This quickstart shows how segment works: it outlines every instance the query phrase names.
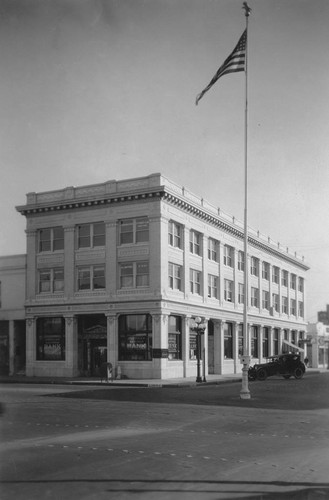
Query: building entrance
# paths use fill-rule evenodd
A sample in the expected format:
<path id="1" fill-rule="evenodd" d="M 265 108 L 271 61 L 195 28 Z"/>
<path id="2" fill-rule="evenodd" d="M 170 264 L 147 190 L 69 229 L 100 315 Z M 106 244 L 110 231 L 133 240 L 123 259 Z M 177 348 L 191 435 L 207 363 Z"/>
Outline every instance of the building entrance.
<path id="1" fill-rule="evenodd" d="M 100 375 L 100 367 L 102 363 L 107 362 L 107 338 L 106 317 L 103 315 L 92 315 L 88 316 L 83 316 L 78 318 L 78 363 L 80 374 L 84 376 L 99 377 Z"/>

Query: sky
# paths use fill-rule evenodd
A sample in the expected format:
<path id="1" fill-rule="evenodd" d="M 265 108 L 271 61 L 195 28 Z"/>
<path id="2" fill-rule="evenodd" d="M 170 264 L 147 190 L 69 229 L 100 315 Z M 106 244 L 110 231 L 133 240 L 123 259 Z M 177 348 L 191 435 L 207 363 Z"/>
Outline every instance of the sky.
<path id="1" fill-rule="evenodd" d="M 242 221 L 244 208 L 244 152 L 245 78 L 243 72 L 223 76 L 195 106 L 196 95 L 204 88 L 233 49 L 245 28 L 245 18 L 241 0 L 0 0 L 0 173 L 0 255 L 26 253 L 25 218 L 15 211 L 15 206 L 26 204 L 26 193 L 45 191 L 141 176 L 159 172 Z M 329 29 L 329 0 L 248 0 L 251 10 L 248 33 L 248 225 L 300 255 L 310 267 L 306 282 L 306 320 L 317 322 L 317 311 L 325 310 L 329 300 Z"/>

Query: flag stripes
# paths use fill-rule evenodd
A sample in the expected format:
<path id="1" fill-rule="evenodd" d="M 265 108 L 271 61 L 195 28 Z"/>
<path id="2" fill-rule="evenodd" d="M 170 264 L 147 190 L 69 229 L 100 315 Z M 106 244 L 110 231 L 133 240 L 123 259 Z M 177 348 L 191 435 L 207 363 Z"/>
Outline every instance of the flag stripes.
<path id="1" fill-rule="evenodd" d="M 231 54 L 227 58 L 209 83 L 201 93 L 197 95 L 196 101 L 196 105 L 203 96 L 217 81 L 221 77 L 225 75 L 230 73 L 244 71 L 245 69 L 246 46 L 247 42 L 247 30 L 245 30 L 240 38 L 238 43 Z"/>

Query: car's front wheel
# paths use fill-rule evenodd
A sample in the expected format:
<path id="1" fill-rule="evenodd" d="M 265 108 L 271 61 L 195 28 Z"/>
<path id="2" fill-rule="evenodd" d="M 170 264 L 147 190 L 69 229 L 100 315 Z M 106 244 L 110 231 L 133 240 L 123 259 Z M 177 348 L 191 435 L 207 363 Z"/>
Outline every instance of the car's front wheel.
<path id="1" fill-rule="evenodd" d="M 293 374 L 296 379 L 300 379 L 302 378 L 304 374 L 303 370 L 299 367 L 298 367 L 294 370 Z"/>
<path id="2" fill-rule="evenodd" d="M 260 368 L 262 369 L 257 370 L 257 379 L 261 381 L 262 381 L 266 380 L 267 376 L 267 372 L 264 368 Z"/>

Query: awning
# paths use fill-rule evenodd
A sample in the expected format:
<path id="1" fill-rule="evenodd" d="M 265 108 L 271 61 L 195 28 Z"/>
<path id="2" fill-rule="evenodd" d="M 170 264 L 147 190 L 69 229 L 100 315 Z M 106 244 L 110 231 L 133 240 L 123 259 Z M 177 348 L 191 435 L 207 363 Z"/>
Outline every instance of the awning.
<path id="1" fill-rule="evenodd" d="M 291 347 L 301 352 L 304 352 L 304 349 L 301 348 L 294 344 L 287 341 L 288 340 L 283 340 L 282 342 Z"/>

